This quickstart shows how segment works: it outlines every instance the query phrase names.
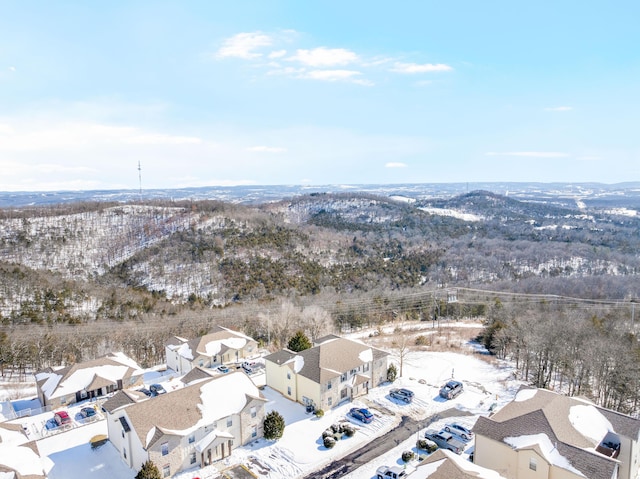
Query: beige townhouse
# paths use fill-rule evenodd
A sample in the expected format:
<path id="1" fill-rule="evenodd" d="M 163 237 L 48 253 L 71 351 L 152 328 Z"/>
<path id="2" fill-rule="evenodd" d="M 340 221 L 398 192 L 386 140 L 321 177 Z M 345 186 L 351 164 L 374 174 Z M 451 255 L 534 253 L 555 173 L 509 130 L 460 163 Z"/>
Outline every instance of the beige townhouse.
<path id="1" fill-rule="evenodd" d="M 333 407 L 341 402 L 366 394 L 371 387 L 377 386 L 387 379 L 388 353 L 369 346 L 359 341 L 352 340 L 333 335 L 329 335 L 317 340 L 312 348 L 297 353 L 287 349 L 276 352 L 265 357 L 266 385 L 278 391 L 284 396 L 302 404 L 325 410 Z"/>
<path id="2" fill-rule="evenodd" d="M 508 479 L 625 479 L 635 479 L 638 475 L 640 464 L 640 420 L 608 409 L 602 408 L 583 398 L 569 397 L 548 390 L 525 388 L 517 392 L 516 398 L 490 417 L 480 417 L 473 428 L 476 435 L 475 454 L 474 459 L 477 464 L 496 471 Z"/>

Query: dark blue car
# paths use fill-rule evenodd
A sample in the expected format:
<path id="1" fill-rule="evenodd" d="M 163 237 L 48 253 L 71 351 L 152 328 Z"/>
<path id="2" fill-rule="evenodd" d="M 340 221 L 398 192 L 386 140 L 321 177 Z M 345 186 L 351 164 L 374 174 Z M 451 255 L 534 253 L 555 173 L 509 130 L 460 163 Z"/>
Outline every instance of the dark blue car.
<path id="1" fill-rule="evenodd" d="M 350 415 L 356 419 L 357 419 L 364 423 L 371 423 L 374 418 L 373 414 L 367 409 L 363 408 L 351 408 L 350 411 Z"/>

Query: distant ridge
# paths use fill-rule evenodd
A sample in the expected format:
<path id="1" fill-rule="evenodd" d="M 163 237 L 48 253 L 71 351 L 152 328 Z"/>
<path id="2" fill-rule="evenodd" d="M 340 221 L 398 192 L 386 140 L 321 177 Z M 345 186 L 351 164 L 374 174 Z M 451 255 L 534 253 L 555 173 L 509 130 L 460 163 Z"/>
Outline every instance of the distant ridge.
<path id="1" fill-rule="evenodd" d="M 217 200 L 235 203 L 255 204 L 282 200 L 286 198 L 315 193 L 330 193 L 361 192 L 385 196 L 404 196 L 415 199 L 436 198 L 447 198 L 468 193 L 474 190 L 483 190 L 525 200 L 541 200 L 555 198 L 588 199 L 598 199 L 604 202 L 613 201 L 633 207 L 640 206 L 640 182 L 629 182 L 613 184 L 591 183 L 477 182 L 452 183 L 378 184 L 344 185 L 279 185 L 217 186 L 190 188 L 162 189 L 132 189 L 73 191 L 23 192 L 0 192 L 0 208 L 13 207 L 40 206 L 79 202 L 124 202 L 161 199 L 170 200 Z"/>

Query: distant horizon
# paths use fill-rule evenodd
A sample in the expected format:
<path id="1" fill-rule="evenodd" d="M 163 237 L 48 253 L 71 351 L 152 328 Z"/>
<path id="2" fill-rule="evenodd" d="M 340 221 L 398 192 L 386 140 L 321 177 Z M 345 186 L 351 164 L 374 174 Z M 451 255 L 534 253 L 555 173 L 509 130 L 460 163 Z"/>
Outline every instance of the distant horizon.
<path id="1" fill-rule="evenodd" d="M 210 185 L 177 187 L 121 188 L 71 189 L 49 190 L 0 190 L 0 194 L 11 194 L 68 193 L 113 192 L 129 192 L 136 193 L 148 191 L 166 191 L 215 189 L 290 188 L 308 189 L 329 187 L 336 188 L 351 188 L 376 186 L 393 188 L 394 187 L 425 185 L 458 185 L 462 186 L 469 185 L 552 185 L 572 186 L 588 185 L 613 187 L 627 185 L 640 187 L 640 180 L 636 181 L 623 181 L 611 183 L 599 181 L 549 181 L 545 182 L 541 181 L 454 181 L 432 182 L 362 183 L 290 184 L 281 183 L 265 184 Z"/>

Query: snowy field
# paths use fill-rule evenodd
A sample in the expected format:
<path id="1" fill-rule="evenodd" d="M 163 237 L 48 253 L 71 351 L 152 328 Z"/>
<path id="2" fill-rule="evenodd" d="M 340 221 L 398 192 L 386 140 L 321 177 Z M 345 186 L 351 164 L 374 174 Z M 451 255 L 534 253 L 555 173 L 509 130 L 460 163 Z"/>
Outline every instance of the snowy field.
<path id="1" fill-rule="evenodd" d="M 403 375 L 393 383 L 372 389 L 368 395 L 338 406 L 319 418 L 306 412 L 303 406 L 288 400 L 266 386 L 263 390 L 267 411 L 276 410 L 284 416 L 286 424 L 284 435 L 279 441 L 258 440 L 245 447 L 237 448 L 227 460 L 204 469 L 183 472 L 175 476 L 179 479 L 205 479 L 218 477 L 218 471 L 237 464 L 243 464 L 259 477 L 267 479 L 292 479 L 306 475 L 364 445 L 393 428 L 405 414 L 421 421 L 454 406 L 462 411 L 460 417 L 437 421 L 431 426 L 437 428 L 452 420 L 471 428 L 479 415 L 487 415 L 491 407 L 499 407 L 512 400 L 521 383 L 514 379 L 514 369 L 508 365 L 491 364 L 469 349 L 468 354 L 429 352 L 411 352 L 404 358 Z M 66 479 L 72 477 L 87 477 L 93 479 L 133 479 L 136 473 L 125 466 L 114 447 L 109 442 L 95 450 L 88 444 L 92 436 L 106 433 L 106 424 L 103 419 L 89 425 L 78 426 L 66 432 L 38 440 L 39 450 L 51 460 L 49 479 Z M 401 465 L 400 454 L 406 450 L 415 450 L 415 435 L 374 461 L 345 476 L 351 479 L 371 479 L 379 465 Z M 322 444 L 321 433 L 331 425 L 346 420 L 358 428 L 353 437 L 339 441 L 333 449 L 326 449 Z M 445 401 L 438 396 L 439 387 L 452 376 L 465 384 L 464 392 L 452 401 Z M 370 424 L 361 423 L 347 415 L 351 407 L 366 407 L 374 413 L 376 419 Z M 390 398 L 389 389 L 403 386 L 415 392 L 414 402 L 409 404 Z M 53 414 L 52 412 L 20 420 L 29 428 L 40 428 Z M 264 373 L 254 376 L 256 383 L 264 383 Z M 175 379 L 156 377 L 169 386 Z M 473 447 L 472 442 L 466 450 L 466 455 Z"/>

